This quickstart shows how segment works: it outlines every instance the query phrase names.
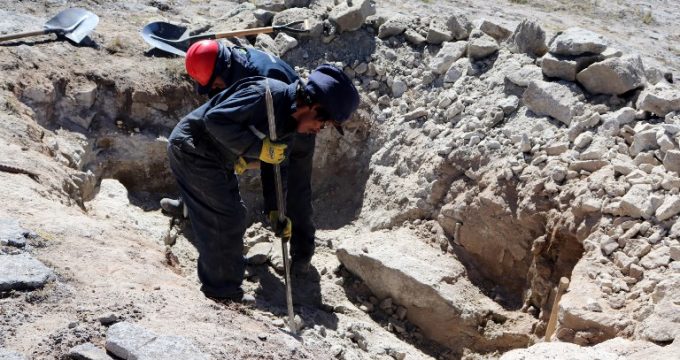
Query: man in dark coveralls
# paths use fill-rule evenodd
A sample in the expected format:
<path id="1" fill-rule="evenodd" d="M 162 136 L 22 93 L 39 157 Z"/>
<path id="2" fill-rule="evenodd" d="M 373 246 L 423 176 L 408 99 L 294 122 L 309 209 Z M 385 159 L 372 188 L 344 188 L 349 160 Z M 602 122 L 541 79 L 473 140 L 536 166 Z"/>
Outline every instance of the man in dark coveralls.
<path id="1" fill-rule="evenodd" d="M 306 84 L 299 80 L 288 83 L 266 77 L 248 77 L 236 82 L 182 119 L 174 129 L 169 139 L 168 153 L 171 168 L 176 178 L 183 200 L 186 204 L 196 237 L 196 244 L 199 252 L 198 273 L 206 296 L 222 301 L 253 301 L 252 296 L 244 295 L 241 288 L 245 267 L 242 238 L 246 228 L 244 207 L 240 196 L 235 172 L 243 163 L 258 160 L 270 165 L 281 164 L 289 217 L 282 223 L 271 221 L 276 233 L 291 243 L 292 270 L 308 268 L 314 249 L 313 225 L 311 218 L 311 190 L 308 185 L 311 174 L 311 160 L 309 166 L 295 167 L 289 158 L 291 146 L 297 141 L 298 134 L 316 134 L 327 125 L 334 125 L 340 132 L 342 123 L 347 120 L 359 105 L 359 96 L 350 79 L 339 69 L 330 65 L 321 65 L 311 73 Z M 273 176 L 267 176 L 263 165 L 263 190 L 265 194 L 265 209 L 273 220 L 277 218 Z M 265 91 L 267 85 L 271 90 L 275 110 L 277 142 L 272 142 L 269 137 Z M 311 227 L 312 236 L 296 236 L 296 228 L 302 229 L 301 233 L 309 232 L 307 227 Z M 300 199 L 291 196 L 296 191 Z M 297 220 L 303 226 L 295 226 Z"/>
<path id="2" fill-rule="evenodd" d="M 188 74 L 195 80 L 198 93 L 212 97 L 238 81 L 251 76 L 262 76 L 278 80 L 290 85 L 299 79 L 298 74 L 285 62 L 279 58 L 256 49 L 225 45 L 215 40 L 202 40 L 192 45 L 187 52 L 185 63 Z M 312 219 L 313 215 L 311 187 L 311 176 L 316 134 L 312 133 L 297 133 L 291 145 L 283 176 L 285 180 L 288 176 L 287 206 L 286 213 L 292 221 L 292 247 L 291 252 L 296 260 L 293 265 L 294 274 L 304 273 L 308 268 L 314 250 L 315 226 Z M 188 215 L 182 199 L 161 199 L 161 207 L 167 212 L 177 216 Z M 260 166 L 263 189 L 271 189 L 274 185 L 274 170 L 271 164 L 264 163 Z M 269 212 L 276 208 L 275 193 L 264 191 L 265 210 Z M 243 162 L 237 162 L 236 170 L 237 174 L 245 171 Z"/>

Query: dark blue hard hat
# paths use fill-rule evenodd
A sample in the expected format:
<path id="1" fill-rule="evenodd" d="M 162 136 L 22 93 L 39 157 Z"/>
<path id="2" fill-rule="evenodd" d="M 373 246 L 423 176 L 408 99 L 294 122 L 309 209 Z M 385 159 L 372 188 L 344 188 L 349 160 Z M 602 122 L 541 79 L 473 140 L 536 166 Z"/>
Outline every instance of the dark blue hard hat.
<path id="1" fill-rule="evenodd" d="M 360 99 L 357 91 L 350 78 L 340 69 L 329 64 L 324 64 L 319 66 L 310 74 L 305 89 L 314 103 L 319 103 L 337 125 L 336 127 L 342 134 L 342 129 L 338 127 L 341 123 L 349 119 L 352 114 L 358 107 Z"/>

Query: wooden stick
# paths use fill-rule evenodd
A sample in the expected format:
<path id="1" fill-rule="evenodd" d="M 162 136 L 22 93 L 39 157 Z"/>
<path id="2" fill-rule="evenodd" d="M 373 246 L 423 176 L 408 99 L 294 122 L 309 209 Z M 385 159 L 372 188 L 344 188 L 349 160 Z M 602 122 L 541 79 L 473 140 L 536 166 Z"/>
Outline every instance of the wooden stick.
<path id="1" fill-rule="evenodd" d="M 28 37 L 49 34 L 50 32 L 51 31 L 41 30 L 37 30 L 35 31 L 31 31 L 27 32 L 19 33 L 4 35 L 0 35 L 0 41 L 5 41 L 18 39 Z"/>
<path id="2" fill-rule="evenodd" d="M 553 304 L 548 324 L 546 329 L 545 336 L 544 340 L 549 342 L 556 327 L 558 310 L 559 308 L 559 303 L 562 296 L 568 287 L 569 285 L 569 281 L 566 277 L 562 277 L 560 280 Z"/>
<path id="3" fill-rule="evenodd" d="M 215 34 L 215 39 L 246 36 L 253 35 L 264 33 L 270 33 L 274 31 L 274 27 L 263 27 L 240 30 L 218 33 Z"/>

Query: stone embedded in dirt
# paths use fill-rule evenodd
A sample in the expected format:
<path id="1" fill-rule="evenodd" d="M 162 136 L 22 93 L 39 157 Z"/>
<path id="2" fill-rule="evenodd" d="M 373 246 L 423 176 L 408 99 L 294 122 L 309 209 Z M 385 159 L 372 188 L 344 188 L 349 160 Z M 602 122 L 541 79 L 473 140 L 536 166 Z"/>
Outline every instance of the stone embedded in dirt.
<path id="1" fill-rule="evenodd" d="M 455 62 L 465 54 L 467 46 L 467 42 L 463 41 L 459 41 L 455 42 L 445 42 L 437 53 L 430 62 L 429 67 L 435 73 L 440 74 L 444 74 L 452 65 Z"/>
<path id="2" fill-rule="evenodd" d="M 246 255 L 246 260 L 248 264 L 253 265 L 261 265 L 267 262 L 269 258 L 270 253 L 272 249 L 272 243 L 256 243 L 253 247 L 249 249 Z"/>
<path id="3" fill-rule="evenodd" d="M 24 360 L 26 359 L 22 354 L 0 347 L 0 360 Z"/>
<path id="4" fill-rule="evenodd" d="M 172 359 L 203 360 L 209 357 L 204 354 L 195 346 L 193 342 L 184 337 L 176 336 L 159 336 L 148 330 L 138 325 L 127 322 L 121 322 L 110 327 L 107 332 L 106 339 L 106 350 L 116 356 L 126 359 L 146 359 L 150 360 L 163 358 Z"/>
<path id="5" fill-rule="evenodd" d="M 31 290 L 43 287 L 53 276 L 53 272 L 41 262 L 30 255 L 26 253 L 22 253 L 15 255 L 6 255 L 0 254 L 0 291 L 13 290 Z"/>
<path id="6" fill-rule="evenodd" d="M 509 46 L 512 52 L 527 54 L 532 57 L 539 57 L 544 55 L 548 50 L 546 43 L 546 36 L 544 30 L 536 23 L 525 18 L 516 28 L 509 41 Z"/>
<path id="7" fill-rule="evenodd" d="M 277 13 L 272 20 L 272 25 L 284 25 L 296 21 L 303 21 L 307 20 L 309 23 L 309 32 L 303 33 L 291 33 L 291 35 L 297 38 L 302 37 L 320 37 L 323 32 L 323 23 L 315 14 L 313 10 L 306 8 L 300 8 L 296 7 L 294 8 L 290 8 Z"/>
<path id="8" fill-rule="evenodd" d="M 108 314 L 97 317 L 99 321 L 102 325 L 107 326 L 111 325 L 119 321 L 120 321 L 120 319 L 117 315 L 112 313 L 108 313 Z"/>
<path id="9" fill-rule="evenodd" d="M 112 360 L 113 358 L 108 355 L 105 350 L 98 347 L 93 344 L 88 342 L 83 344 L 78 345 L 70 349 L 68 355 L 70 359 L 79 360 Z"/>
<path id="10" fill-rule="evenodd" d="M 557 55 L 565 55 L 572 56 L 586 54 L 600 54 L 607 48 L 608 44 L 606 40 L 602 36 L 591 31 L 576 27 L 573 27 L 566 30 L 555 37 L 552 41 L 549 49 L 550 53 Z"/>
<path id="11" fill-rule="evenodd" d="M 340 31 L 353 31 L 359 29 L 363 24 L 368 16 L 376 14 L 375 6 L 371 0 L 356 0 L 351 2 L 341 2 L 333 8 L 329 15 L 329 19 L 337 24 Z"/>
<path id="12" fill-rule="evenodd" d="M 667 266 L 670 261 L 670 248 L 666 246 L 659 246 L 659 247 L 651 251 L 645 256 L 640 260 L 640 265 L 648 270 L 657 268 L 663 266 Z"/>
<path id="13" fill-rule="evenodd" d="M 619 134 L 620 128 L 622 126 L 630 123 L 635 120 L 635 109 L 628 107 L 623 107 L 615 112 L 602 115 L 602 125 L 598 129 L 598 133 L 607 136 L 614 136 Z"/>
<path id="14" fill-rule="evenodd" d="M 392 36 L 398 35 L 404 32 L 412 20 L 408 16 L 398 15 L 390 18 L 381 25 L 378 30 L 378 37 L 382 39 Z"/>
<path id="15" fill-rule="evenodd" d="M 538 115 L 548 115 L 562 122 L 567 125 L 569 125 L 573 117 L 582 114 L 584 109 L 583 103 L 578 100 L 576 91 L 567 84 L 556 82 L 532 81 L 525 92 L 522 100 L 529 109 Z"/>
<path id="16" fill-rule="evenodd" d="M 479 29 L 496 40 L 498 41 L 502 41 L 506 39 L 512 35 L 512 31 L 492 21 L 485 19 L 481 19 L 480 22 Z"/>
<path id="17" fill-rule="evenodd" d="M 403 79 L 399 78 L 395 78 L 392 83 L 391 88 L 392 93 L 393 97 L 398 98 L 402 96 L 408 89 L 408 87 L 406 83 Z"/>
<path id="18" fill-rule="evenodd" d="M 636 106 L 639 109 L 651 112 L 659 116 L 664 116 L 674 111 L 680 111 L 680 89 L 671 85 L 662 82 L 647 88 L 642 92 L 638 98 Z"/>
<path id="19" fill-rule="evenodd" d="M 515 112 L 519 106 L 519 99 L 516 95 L 511 95 L 501 100 L 497 103 L 497 107 L 498 106 L 502 109 L 506 116 L 511 114 Z"/>
<path id="20" fill-rule="evenodd" d="M 470 60 L 467 58 L 460 58 L 455 62 L 451 65 L 444 75 L 444 83 L 454 83 L 467 74 L 468 69 L 470 65 Z"/>
<path id="21" fill-rule="evenodd" d="M 479 30 L 473 30 L 470 34 L 467 49 L 467 53 L 470 58 L 474 60 L 479 60 L 489 56 L 497 51 L 499 48 L 498 44 L 496 40 L 490 36 Z"/>
<path id="22" fill-rule="evenodd" d="M 383 299 L 390 298 L 405 308 L 408 320 L 419 327 L 428 338 L 455 349 L 468 347 L 476 351 L 485 351 L 526 346 L 528 340 L 522 328 L 530 325 L 531 321 L 522 314 L 513 321 L 490 324 L 486 320 L 496 318 L 492 314 L 502 318 L 517 315 L 507 313 L 498 305 L 485 296 L 463 276 L 465 272 L 464 266 L 451 256 L 442 256 L 440 251 L 425 244 L 406 229 L 400 229 L 393 232 L 375 232 L 346 239 L 338 246 L 337 257 L 349 271 L 362 278 L 376 296 Z M 479 326 L 495 328 L 492 333 L 479 332 Z M 392 246 L 383 246 L 387 240 Z M 369 252 L 362 251 L 365 246 Z M 388 305 L 381 303 L 381 307 Z"/>
<path id="23" fill-rule="evenodd" d="M 645 82 L 644 68 L 641 59 L 639 55 L 629 55 L 618 58 L 611 58 L 591 65 L 577 74 L 577 81 L 584 86 L 589 93 L 596 94 L 601 94 L 620 95 L 637 88 L 644 86 Z"/>
<path id="24" fill-rule="evenodd" d="M 570 81 L 575 81 L 576 79 L 577 73 L 589 66 L 597 61 L 601 60 L 601 58 L 597 56 L 577 56 L 579 57 L 554 55 L 550 53 L 548 53 L 541 58 L 541 67 L 544 75 L 548 77 L 557 78 Z"/>
<path id="25" fill-rule="evenodd" d="M 4 218 L 0 218 L 0 245 L 5 245 L 17 247 L 21 248 L 26 245 L 26 238 L 29 233 L 29 231 L 21 227 L 18 221 L 14 219 Z"/>

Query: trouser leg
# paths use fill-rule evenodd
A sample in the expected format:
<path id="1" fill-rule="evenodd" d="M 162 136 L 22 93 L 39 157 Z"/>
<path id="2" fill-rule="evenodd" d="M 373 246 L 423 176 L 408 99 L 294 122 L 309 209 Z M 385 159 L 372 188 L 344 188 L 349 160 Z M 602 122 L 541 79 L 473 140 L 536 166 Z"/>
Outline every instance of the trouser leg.
<path id="1" fill-rule="evenodd" d="M 244 293 L 240 287 L 244 276 L 245 264 L 242 254 L 243 250 L 243 236 L 246 227 L 245 218 L 245 208 L 240 197 L 237 179 L 232 169 L 227 168 L 216 159 L 181 150 L 178 146 L 170 144 L 168 148 L 168 152 L 171 168 L 177 180 L 182 198 L 186 203 L 196 239 L 195 243 L 199 253 L 198 264 L 198 275 L 202 285 L 201 289 L 206 296 L 221 298 L 239 298 Z"/>
<path id="2" fill-rule="evenodd" d="M 295 261 L 307 262 L 313 255 L 315 247 L 315 233 L 316 229 L 313 219 L 311 180 L 316 136 L 312 135 L 297 134 L 292 146 L 288 171 L 287 213 L 293 223 L 291 243 L 291 258 Z"/>

